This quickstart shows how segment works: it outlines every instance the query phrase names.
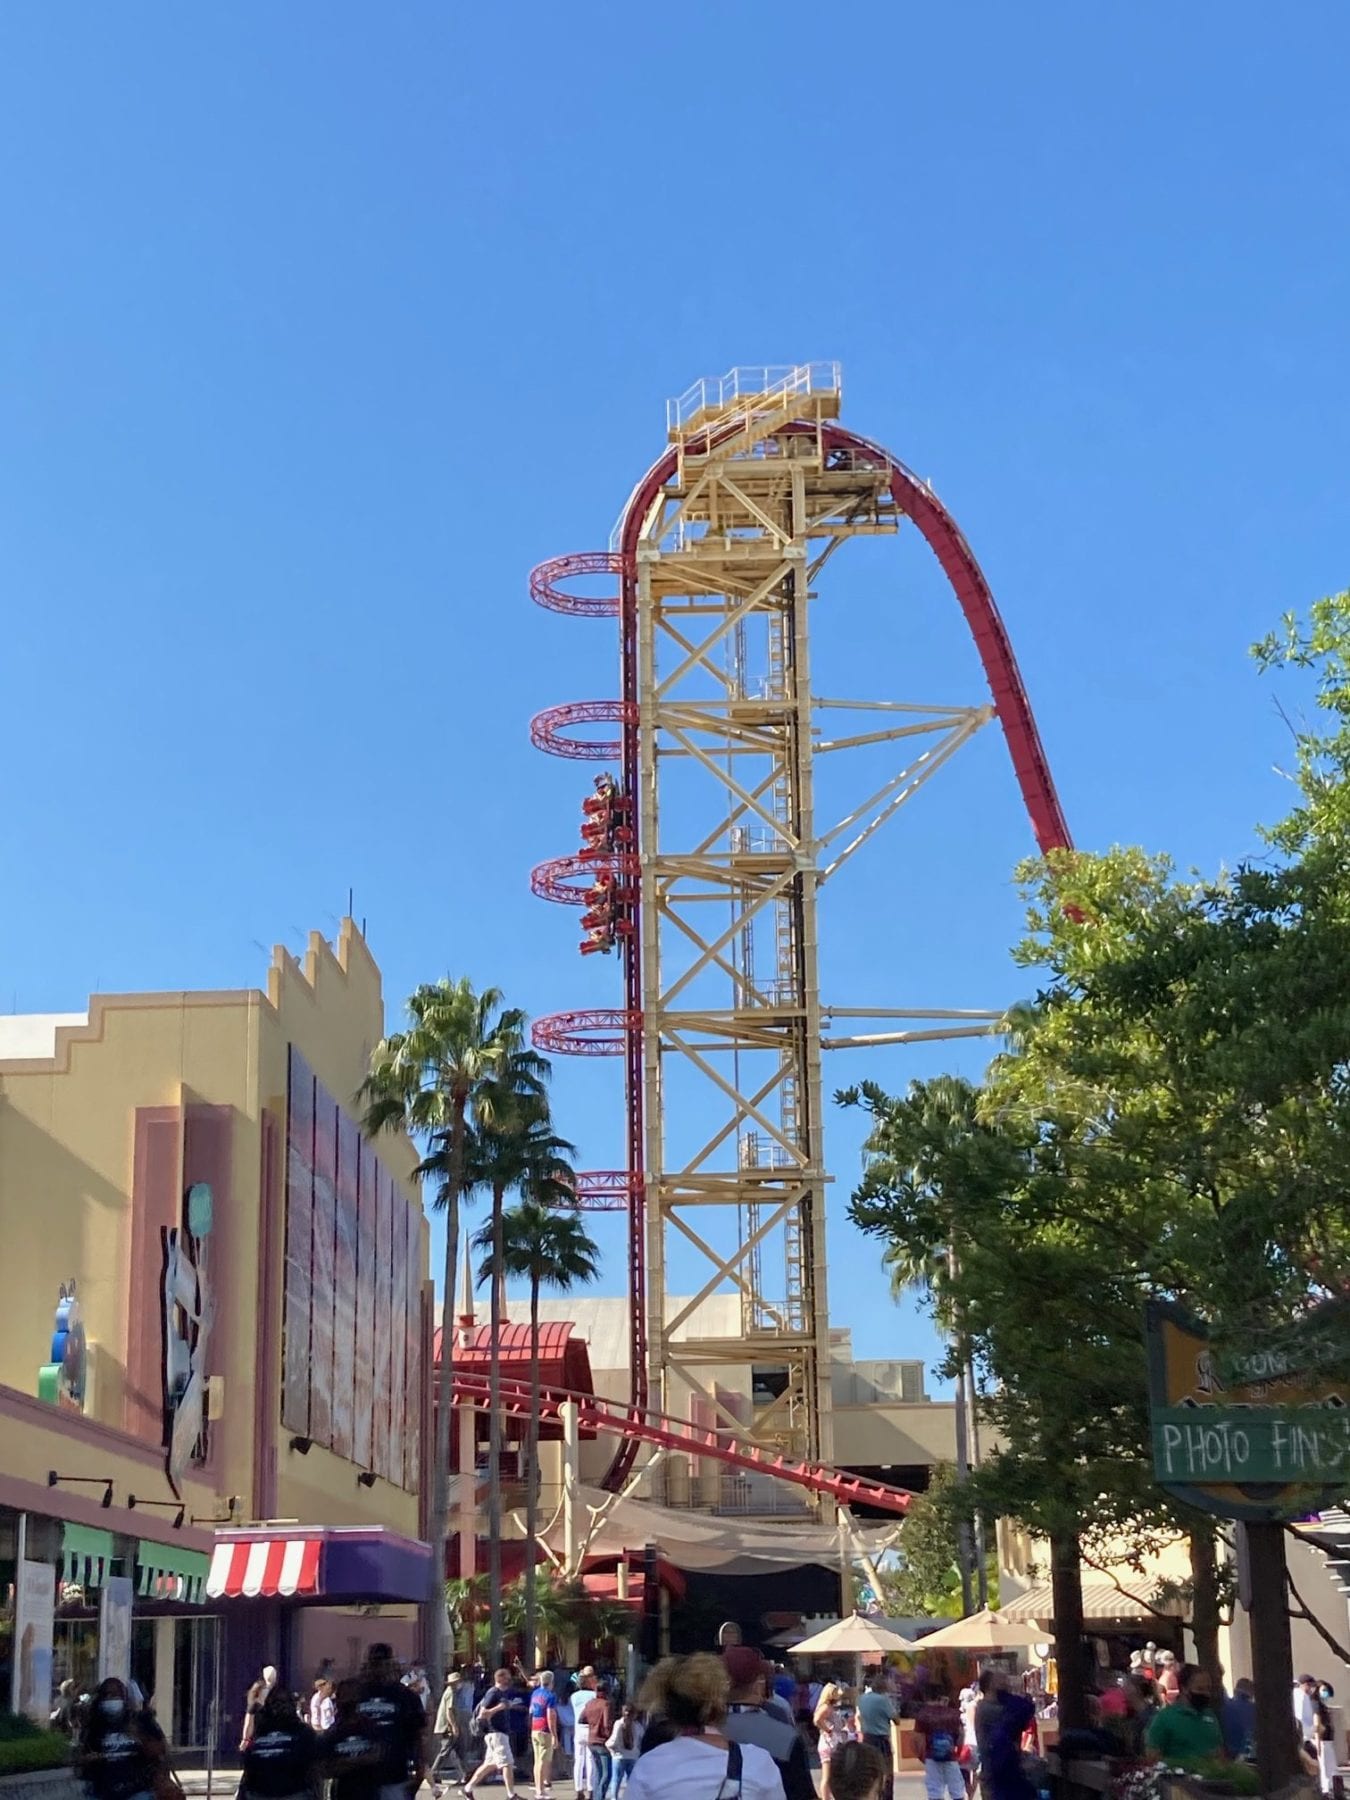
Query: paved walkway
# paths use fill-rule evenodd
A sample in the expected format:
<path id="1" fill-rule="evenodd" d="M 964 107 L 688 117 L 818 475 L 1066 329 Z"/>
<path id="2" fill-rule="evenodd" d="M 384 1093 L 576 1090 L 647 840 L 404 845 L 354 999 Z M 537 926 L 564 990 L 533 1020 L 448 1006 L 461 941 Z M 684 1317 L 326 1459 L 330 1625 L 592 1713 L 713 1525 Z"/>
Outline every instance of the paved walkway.
<path id="1" fill-rule="evenodd" d="M 207 1771 L 200 1769 L 180 1771 L 179 1778 L 190 1800 L 234 1800 L 239 1780 L 239 1768 L 222 1766 L 213 1771 L 208 1785 Z M 894 1780 L 894 1800 L 924 1800 L 923 1776 L 917 1773 L 903 1773 Z M 552 1786 L 553 1800 L 575 1800 L 575 1789 L 570 1781 L 557 1781 Z M 490 1796 L 504 1794 L 504 1786 L 495 1780 L 482 1783 L 475 1792 Z M 533 1790 L 532 1780 L 517 1780 L 517 1792 L 522 1800 L 532 1800 Z M 443 1800 L 460 1800 L 460 1790 L 455 1783 L 447 1783 L 443 1788 Z M 432 1800 L 432 1790 L 424 1784 L 417 1800 Z"/>

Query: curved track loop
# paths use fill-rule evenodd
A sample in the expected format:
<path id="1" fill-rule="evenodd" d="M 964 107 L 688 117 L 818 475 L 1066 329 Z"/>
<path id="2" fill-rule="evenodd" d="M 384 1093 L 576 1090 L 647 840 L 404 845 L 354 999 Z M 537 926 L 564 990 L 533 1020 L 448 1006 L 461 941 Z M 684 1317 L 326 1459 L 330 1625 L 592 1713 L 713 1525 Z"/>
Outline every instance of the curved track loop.
<path id="1" fill-rule="evenodd" d="M 636 707 L 625 700 L 606 699 L 564 703 L 541 711 L 531 720 L 530 737 L 532 745 L 546 753 L 568 759 L 612 762 L 619 758 L 623 745 L 621 739 L 588 739 L 567 735 L 574 727 L 593 724 L 636 725 Z"/>
<path id="2" fill-rule="evenodd" d="M 584 857 L 576 854 L 551 859 L 536 866 L 530 876 L 531 891 L 539 898 L 558 904 L 585 906 L 589 901 L 589 890 L 597 875 L 605 872 L 625 881 L 636 882 L 639 872 L 636 856 L 610 852 L 591 857 Z"/>
<path id="3" fill-rule="evenodd" d="M 616 1056 L 624 1053 L 631 1033 L 641 1033 L 641 1015 L 621 1009 L 590 1009 L 564 1012 L 542 1016 L 534 1021 L 531 1033 L 534 1048 L 547 1054 L 590 1056 Z M 638 1171 L 635 1182 L 640 1186 L 642 1178 Z M 634 1182 L 634 1176 L 629 1174 L 630 1187 Z"/>
<path id="4" fill-rule="evenodd" d="M 542 607 L 566 615 L 586 617 L 618 617 L 622 598 L 617 587 L 613 595 L 589 595 L 577 593 L 558 584 L 586 574 L 601 573 L 622 576 L 623 560 L 619 552 L 597 551 L 558 556 L 541 563 L 529 574 L 530 597 Z"/>
<path id="5" fill-rule="evenodd" d="M 863 1504 L 898 1515 L 906 1513 L 912 1496 L 905 1490 L 859 1478 L 818 1463 L 791 1461 L 750 1443 L 739 1442 L 722 1430 L 707 1430 L 643 1408 L 622 1406 L 592 1395 L 549 1388 L 540 1394 L 540 1416 L 556 1417 L 563 1402 L 575 1402 L 581 1428 L 616 1436 L 624 1443 L 645 1443 L 768 1475 L 818 1494 L 827 1494 L 841 1504 Z M 491 1377 L 453 1370 L 453 1395 L 456 1403 L 486 1410 L 491 1403 Z M 499 1401 L 506 1415 L 527 1419 L 534 1408 L 530 1384 L 501 1380 Z"/>

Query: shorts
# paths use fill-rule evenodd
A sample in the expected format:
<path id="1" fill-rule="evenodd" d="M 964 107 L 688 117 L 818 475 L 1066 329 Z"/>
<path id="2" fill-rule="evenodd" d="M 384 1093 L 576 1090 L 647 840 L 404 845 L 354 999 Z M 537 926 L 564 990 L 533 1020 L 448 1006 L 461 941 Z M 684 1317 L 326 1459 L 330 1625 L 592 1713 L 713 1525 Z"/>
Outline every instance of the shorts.
<path id="1" fill-rule="evenodd" d="M 965 1800 L 966 1790 L 963 1774 L 959 1763 L 953 1758 L 945 1763 L 927 1759 L 924 1764 L 925 1792 L 928 1800 L 961 1800 Z"/>
<path id="2" fill-rule="evenodd" d="M 532 1740 L 533 1760 L 536 1774 L 549 1763 L 555 1747 L 553 1736 L 547 1731 L 532 1731 Z"/>
<path id="3" fill-rule="evenodd" d="M 513 1769 L 514 1761 L 509 1736 L 504 1732 L 489 1730 L 485 1735 L 485 1761 L 489 1766 L 500 1769 Z M 381 1794 L 380 1800 L 385 1800 L 385 1796 Z"/>

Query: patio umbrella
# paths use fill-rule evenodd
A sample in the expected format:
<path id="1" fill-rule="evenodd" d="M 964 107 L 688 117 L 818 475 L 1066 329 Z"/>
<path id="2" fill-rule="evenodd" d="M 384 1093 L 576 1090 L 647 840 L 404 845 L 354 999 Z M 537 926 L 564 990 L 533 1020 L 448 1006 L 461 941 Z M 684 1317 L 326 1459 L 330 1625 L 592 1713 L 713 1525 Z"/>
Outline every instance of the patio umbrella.
<path id="1" fill-rule="evenodd" d="M 793 1646 L 793 1655 L 882 1653 L 914 1650 L 915 1643 L 866 1616 L 856 1615 L 835 1622 L 813 1636 Z"/>
<path id="2" fill-rule="evenodd" d="M 921 1649 L 942 1648 L 977 1650 L 999 1650 L 1030 1646 L 1044 1639 L 1043 1629 L 1019 1620 L 1008 1619 L 994 1611 L 986 1609 L 967 1618 L 958 1620 L 919 1640 Z"/>

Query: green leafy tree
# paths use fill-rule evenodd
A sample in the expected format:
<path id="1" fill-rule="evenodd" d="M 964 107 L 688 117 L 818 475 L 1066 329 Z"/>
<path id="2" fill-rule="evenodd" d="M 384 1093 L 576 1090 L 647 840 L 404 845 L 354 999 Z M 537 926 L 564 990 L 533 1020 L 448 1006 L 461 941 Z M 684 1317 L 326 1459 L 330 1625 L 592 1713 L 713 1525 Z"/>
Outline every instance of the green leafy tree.
<path id="1" fill-rule="evenodd" d="M 406 1002 L 407 1028 L 384 1038 L 372 1053 L 370 1070 L 359 1091 L 364 1130 L 371 1135 L 390 1129 L 404 1130 L 429 1153 L 417 1172 L 436 1179 L 435 1203 L 446 1211 L 446 1244 L 442 1292 L 443 1307 L 430 1532 L 437 1569 L 444 1572 L 449 1523 L 450 1432 L 454 1333 L 449 1324 L 455 1296 L 460 1204 L 469 1184 L 465 1160 L 469 1131 L 490 1121 L 503 1095 L 541 1095 L 549 1065 L 525 1045 L 525 1014 L 504 1007 L 500 992 L 492 987 L 479 994 L 466 978 L 448 979 L 418 987 Z M 428 1657 L 439 1679 L 447 1669 L 445 1612 L 440 1604 L 429 1606 Z"/>
<path id="2" fill-rule="evenodd" d="M 951 1464 L 941 1463 L 933 1468 L 928 1489 L 914 1496 L 901 1528 L 900 1567 L 882 1571 L 882 1600 L 886 1613 L 893 1617 L 957 1617 L 962 1611 L 961 1530 L 963 1520 L 957 1499 L 958 1473 Z M 992 1604 L 997 1605 L 997 1570 L 993 1565 L 987 1572 Z"/>
<path id="3" fill-rule="evenodd" d="M 574 1210 L 565 1210 L 575 1200 L 571 1183 L 560 1176 L 554 1161 L 547 1158 L 524 1184 L 524 1200 L 505 1214 L 498 1243 L 484 1243 L 485 1233 L 479 1233 L 475 1246 L 489 1251 L 479 1277 L 497 1284 L 497 1272 L 529 1282 L 532 1399 L 527 1452 L 527 1536 L 524 1582 L 524 1624 L 527 1660 L 536 1642 L 535 1597 L 539 1494 L 538 1490 L 539 1428 L 541 1405 L 539 1300 L 544 1287 L 561 1294 L 599 1279 L 599 1249 Z"/>

